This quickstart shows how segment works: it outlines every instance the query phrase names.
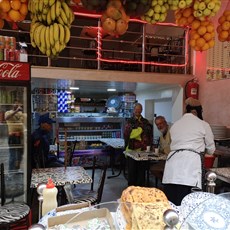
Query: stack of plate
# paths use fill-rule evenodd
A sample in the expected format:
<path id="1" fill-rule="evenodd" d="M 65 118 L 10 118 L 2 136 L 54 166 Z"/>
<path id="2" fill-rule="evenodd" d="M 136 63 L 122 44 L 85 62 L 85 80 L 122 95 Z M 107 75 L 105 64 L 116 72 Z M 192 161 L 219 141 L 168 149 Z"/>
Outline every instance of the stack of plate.
<path id="1" fill-rule="evenodd" d="M 226 126 L 218 125 L 210 125 L 213 133 L 214 135 L 214 139 L 222 139 L 227 137 L 227 130 Z"/>

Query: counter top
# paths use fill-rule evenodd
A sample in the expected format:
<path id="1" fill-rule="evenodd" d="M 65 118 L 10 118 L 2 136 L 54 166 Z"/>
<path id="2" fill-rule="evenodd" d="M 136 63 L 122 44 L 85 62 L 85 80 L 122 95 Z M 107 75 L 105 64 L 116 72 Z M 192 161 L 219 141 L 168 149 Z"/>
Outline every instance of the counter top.
<path id="1" fill-rule="evenodd" d="M 155 153 L 154 152 L 138 151 L 124 151 L 124 154 L 129 157 L 137 161 L 141 161 L 156 160 L 166 160 L 167 158 L 167 154 L 163 154 L 155 155 Z"/>
<path id="2" fill-rule="evenodd" d="M 210 168 L 209 170 L 215 173 L 216 173 L 218 179 L 219 179 L 228 183 L 230 183 L 230 167 L 224 167 L 220 168 Z"/>
<path id="3" fill-rule="evenodd" d="M 112 147 L 117 149 L 122 148 L 124 148 L 124 139 L 120 138 L 102 138 L 98 140 Z"/>

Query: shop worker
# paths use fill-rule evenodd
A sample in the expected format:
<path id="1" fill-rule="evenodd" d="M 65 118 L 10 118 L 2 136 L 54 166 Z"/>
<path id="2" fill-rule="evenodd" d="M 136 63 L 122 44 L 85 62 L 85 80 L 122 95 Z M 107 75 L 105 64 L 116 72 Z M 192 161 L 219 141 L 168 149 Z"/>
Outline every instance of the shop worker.
<path id="1" fill-rule="evenodd" d="M 50 133 L 52 129 L 52 124 L 56 122 L 54 120 L 50 118 L 48 113 L 45 114 L 40 116 L 38 121 L 39 125 L 39 129 L 38 127 L 33 133 L 31 139 L 32 147 L 31 145 L 32 157 L 32 167 L 35 168 L 42 168 L 47 167 L 45 168 L 52 167 L 60 167 L 65 165 L 59 160 L 58 159 L 56 155 L 50 152 Z"/>
<path id="2" fill-rule="evenodd" d="M 9 149 L 9 170 L 15 170 L 20 168 L 20 164 L 22 160 L 23 152 L 22 143 L 23 137 L 24 117 L 22 106 L 18 100 L 17 99 L 14 103 L 13 108 L 10 110 L 5 112 L 5 119 L 7 123 L 8 127 L 8 135 L 9 135 L 8 139 Z"/>
<path id="3" fill-rule="evenodd" d="M 133 115 L 132 118 L 128 119 L 126 124 L 125 127 L 124 135 L 125 141 L 125 146 L 126 150 L 134 150 L 138 151 L 145 150 L 147 146 L 151 146 L 153 141 L 153 127 L 149 122 L 147 119 L 143 118 L 142 114 L 141 116 L 142 110 L 142 106 L 140 103 L 136 103 L 134 107 Z M 136 161 L 128 156 L 127 162 L 128 164 L 128 185 L 141 186 L 145 186 L 145 178 L 146 162 L 142 161 Z"/>
<path id="4" fill-rule="evenodd" d="M 189 98 L 185 101 L 186 105 L 186 109 L 185 113 L 182 118 L 175 122 L 170 129 L 171 139 L 171 146 L 170 144 L 171 151 L 168 156 L 166 162 L 162 183 L 164 184 L 164 191 L 170 201 L 176 205 L 180 205 L 182 200 L 187 194 L 191 193 L 191 188 L 196 187 L 202 189 L 204 181 L 204 175 L 203 164 L 204 153 L 213 154 L 215 150 L 214 137 L 210 126 L 207 122 L 203 121 L 202 112 L 202 107 L 199 101 L 193 98 Z"/>
<path id="5" fill-rule="evenodd" d="M 158 144 L 159 152 L 161 153 L 168 154 L 170 151 L 171 138 L 169 130 L 169 126 L 164 116 L 157 116 L 155 119 L 155 124 L 160 132 L 161 132 L 161 135 L 159 139 Z"/>

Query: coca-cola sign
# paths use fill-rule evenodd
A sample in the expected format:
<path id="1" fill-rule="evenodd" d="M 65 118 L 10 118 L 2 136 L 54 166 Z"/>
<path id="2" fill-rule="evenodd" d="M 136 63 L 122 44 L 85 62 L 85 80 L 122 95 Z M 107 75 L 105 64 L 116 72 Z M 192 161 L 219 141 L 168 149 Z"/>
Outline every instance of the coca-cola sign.
<path id="1" fill-rule="evenodd" d="M 15 62 L 6 62 L 0 61 L 0 80 L 9 81 L 26 81 L 30 80 L 30 67 L 29 63 Z"/>

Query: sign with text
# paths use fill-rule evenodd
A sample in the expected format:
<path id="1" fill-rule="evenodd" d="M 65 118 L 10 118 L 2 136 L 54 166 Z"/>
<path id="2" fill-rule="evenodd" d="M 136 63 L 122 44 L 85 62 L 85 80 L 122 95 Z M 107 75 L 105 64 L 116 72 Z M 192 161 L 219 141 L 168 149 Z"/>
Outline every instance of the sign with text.
<path id="1" fill-rule="evenodd" d="M 29 81 L 30 79 L 30 63 L 16 62 L 0 61 L 0 82 L 1 80 L 8 81 Z"/>

